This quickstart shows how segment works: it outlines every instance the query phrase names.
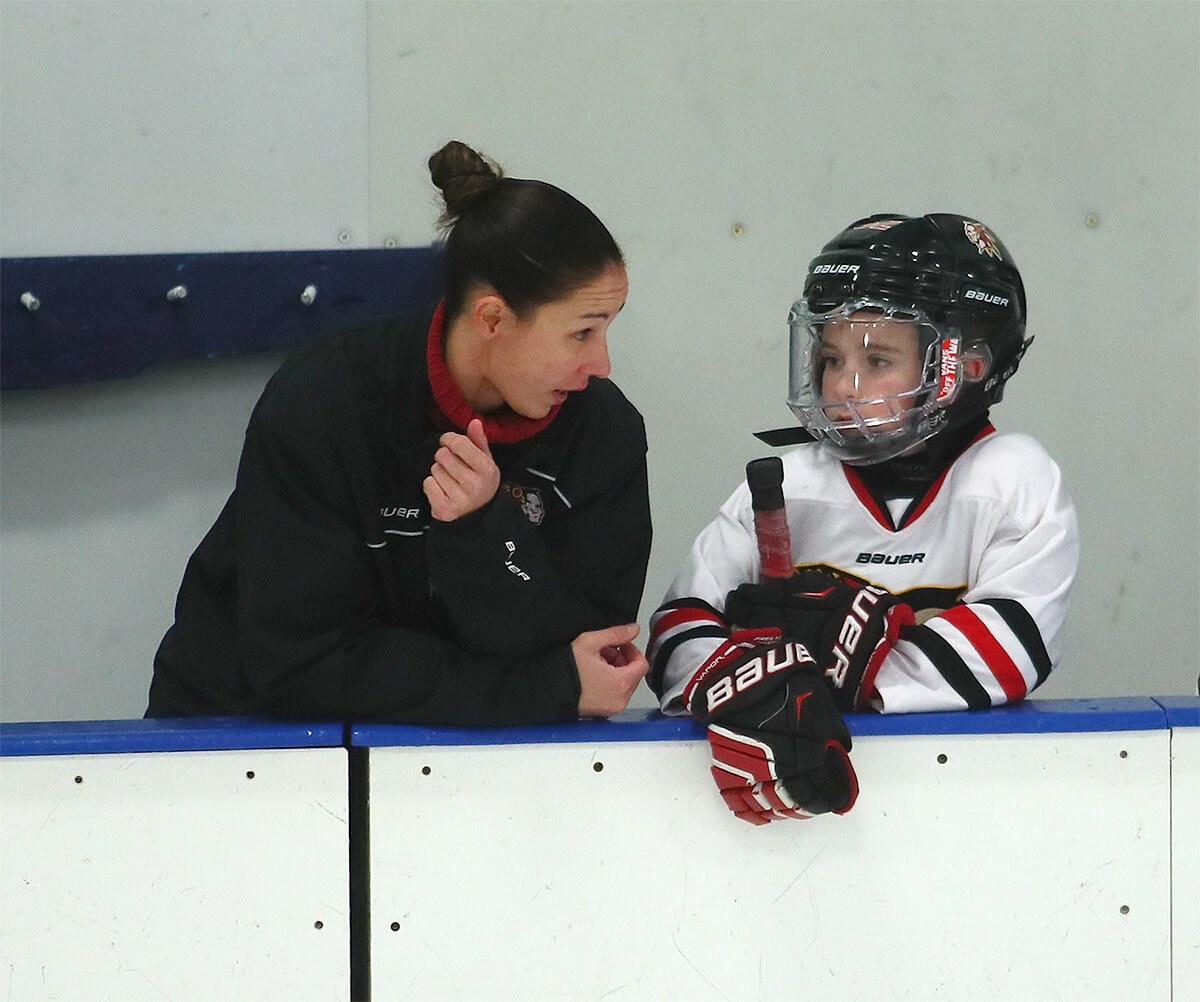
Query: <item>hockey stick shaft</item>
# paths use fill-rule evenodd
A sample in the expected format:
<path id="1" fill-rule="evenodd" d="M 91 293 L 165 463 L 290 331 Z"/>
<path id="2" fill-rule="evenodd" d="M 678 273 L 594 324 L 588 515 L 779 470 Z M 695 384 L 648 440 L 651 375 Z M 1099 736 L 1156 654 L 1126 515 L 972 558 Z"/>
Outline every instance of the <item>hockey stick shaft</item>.
<path id="1" fill-rule="evenodd" d="M 782 489 L 783 467 L 779 457 L 773 456 L 754 460 L 747 464 L 746 473 L 751 496 L 755 530 L 762 578 L 789 579 L 793 570 L 790 538 Z"/>

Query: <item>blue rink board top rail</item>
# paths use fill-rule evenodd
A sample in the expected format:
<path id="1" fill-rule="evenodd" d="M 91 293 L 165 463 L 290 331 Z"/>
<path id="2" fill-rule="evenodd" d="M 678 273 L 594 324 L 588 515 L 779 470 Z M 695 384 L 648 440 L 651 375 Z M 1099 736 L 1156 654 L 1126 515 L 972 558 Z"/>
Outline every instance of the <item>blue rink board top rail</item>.
<path id="1" fill-rule="evenodd" d="M 689 717 L 665 717 L 656 710 L 629 710 L 611 719 L 538 726 L 487 728 L 443 727 L 366 723 L 347 726 L 339 722 L 298 722 L 242 717 L 225 717 L 7 723 L 0 725 L 0 756 L 20 756 L 352 746 L 359 747 L 484 745 L 703 740 L 704 728 Z M 1053 733 L 1149 730 L 1200 726 L 1200 697 L 1173 696 L 1088 699 L 1030 700 L 1014 705 L 979 711 L 895 715 L 849 714 L 846 721 L 854 736 L 968 734 Z"/>
<path id="2" fill-rule="evenodd" d="M 0 724 L 0 756 L 13 756 L 266 749 L 331 747 L 344 745 L 345 728 L 341 723 L 329 722 L 309 723 L 241 717 L 177 718 L 12 723 Z"/>
<path id="3" fill-rule="evenodd" d="M 883 715 L 868 713 L 847 714 L 846 721 L 853 736 L 1096 732 L 1165 729 L 1173 725 L 1162 702 L 1145 696 L 1121 698 L 1028 700 L 1018 704 L 979 711 Z M 359 724 L 350 727 L 350 745 L 373 747 L 675 740 L 699 740 L 704 738 L 704 727 L 689 717 L 663 717 L 656 709 L 625 712 L 611 719 L 538 727 L 477 729 L 386 724 Z M 1200 697 L 1171 697 L 1177 726 L 1187 724 L 1189 711 L 1200 724 Z"/>
<path id="4" fill-rule="evenodd" d="M 1200 697 L 1194 696 L 1168 696 L 1164 697 L 1154 697 L 1155 701 L 1165 709 L 1168 724 L 1173 727 L 1195 727 L 1200 726 Z"/>

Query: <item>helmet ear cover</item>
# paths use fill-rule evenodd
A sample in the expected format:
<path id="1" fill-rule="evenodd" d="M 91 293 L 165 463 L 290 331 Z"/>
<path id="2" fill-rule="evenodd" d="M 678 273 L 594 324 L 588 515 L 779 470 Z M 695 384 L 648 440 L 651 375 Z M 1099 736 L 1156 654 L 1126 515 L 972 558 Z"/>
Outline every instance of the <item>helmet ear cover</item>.
<path id="1" fill-rule="evenodd" d="M 991 366 L 991 353 L 986 344 L 974 344 L 963 350 L 961 358 L 963 379 L 968 383 L 980 383 L 986 378 Z"/>
<path id="2" fill-rule="evenodd" d="M 1008 380 L 1015 374 L 1024 355 L 1034 340 L 1033 336 L 1022 339 L 1010 357 L 998 372 L 999 367 L 994 367 L 989 373 L 986 382 L 983 387 L 983 392 L 989 404 L 1002 400 L 1004 387 Z"/>

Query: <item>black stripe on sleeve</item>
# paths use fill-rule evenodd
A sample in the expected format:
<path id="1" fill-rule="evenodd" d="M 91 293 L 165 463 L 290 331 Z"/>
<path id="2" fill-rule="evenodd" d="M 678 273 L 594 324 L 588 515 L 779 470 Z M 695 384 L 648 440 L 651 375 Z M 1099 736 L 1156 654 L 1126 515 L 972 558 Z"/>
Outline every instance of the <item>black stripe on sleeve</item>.
<path id="1" fill-rule="evenodd" d="M 903 638 L 912 641 L 926 654 L 946 681 L 963 699 L 971 710 L 990 708 L 992 704 L 986 691 L 967 665 L 948 642 L 928 626 L 922 625 L 904 628 Z"/>
<path id="2" fill-rule="evenodd" d="M 728 639 L 729 631 L 711 623 L 683 631 L 661 644 L 658 650 L 647 682 L 660 700 L 663 692 L 663 677 L 671 655 L 679 645 L 691 640 L 708 637 L 724 639 Z"/>
<path id="3" fill-rule="evenodd" d="M 985 604 L 994 608 L 1017 637 L 1034 665 L 1037 677 L 1037 681 L 1034 688 L 1043 683 L 1051 672 L 1051 660 L 1045 647 L 1041 633 L 1034 619 L 1020 602 L 1012 599 L 995 598 L 982 600 L 979 604 Z"/>
<path id="4" fill-rule="evenodd" d="M 723 619 L 723 613 L 707 602 L 697 597 L 683 597 L 663 604 L 655 611 L 656 616 L 666 611 L 685 608 L 694 608 L 703 610 Z"/>

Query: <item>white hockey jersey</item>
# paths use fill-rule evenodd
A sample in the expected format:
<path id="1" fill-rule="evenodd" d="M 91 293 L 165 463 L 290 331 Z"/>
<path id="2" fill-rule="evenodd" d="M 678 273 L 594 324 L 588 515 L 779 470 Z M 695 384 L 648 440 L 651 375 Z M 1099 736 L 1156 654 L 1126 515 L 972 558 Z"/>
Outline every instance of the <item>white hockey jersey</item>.
<path id="1" fill-rule="evenodd" d="M 877 673 L 875 709 L 887 713 L 982 708 L 1018 701 L 1043 681 L 1060 659 L 1060 636 L 1080 547 L 1075 513 L 1056 464 L 1035 440 L 1022 434 L 999 434 L 990 427 L 950 465 L 924 497 L 915 499 L 899 523 L 871 496 L 853 467 L 845 466 L 812 443 L 783 454 L 783 488 L 795 567 L 825 567 L 891 591 L 913 607 L 918 625 L 905 627 Z M 729 590 L 759 577 L 759 563 L 749 491 L 743 481 L 700 535 L 651 622 L 649 681 L 666 713 L 684 714 L 680 698 L 685 685 L 731 632 L 721 613 Z"/>

